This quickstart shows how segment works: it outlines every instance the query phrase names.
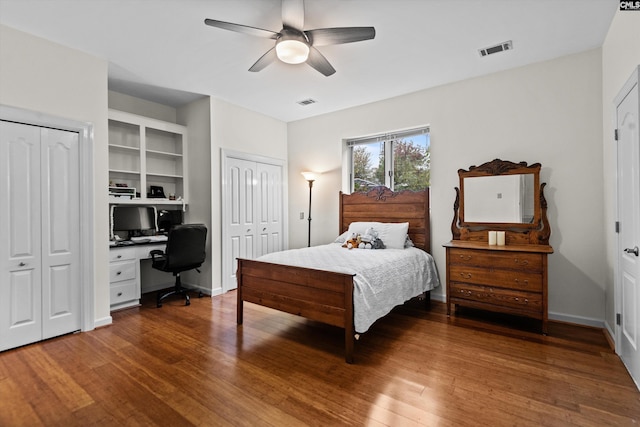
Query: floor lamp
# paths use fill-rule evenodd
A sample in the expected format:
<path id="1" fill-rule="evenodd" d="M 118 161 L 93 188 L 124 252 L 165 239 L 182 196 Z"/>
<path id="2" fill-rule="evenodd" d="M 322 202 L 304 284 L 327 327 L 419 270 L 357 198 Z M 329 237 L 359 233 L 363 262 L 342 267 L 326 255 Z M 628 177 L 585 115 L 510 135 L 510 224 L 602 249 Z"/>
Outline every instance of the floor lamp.
<path id="1" fill-rule="evenodd" d="M 316 177 L 316 174 L 312 172 L 302 172 L 302 174 L 308 182 L 309 186 L 309 199 L 308 222 L 308 247 L 310 247 L 311 237 L 311 219 L 312 221 L 311 214 L 312 192 L 313 183 Z"/>

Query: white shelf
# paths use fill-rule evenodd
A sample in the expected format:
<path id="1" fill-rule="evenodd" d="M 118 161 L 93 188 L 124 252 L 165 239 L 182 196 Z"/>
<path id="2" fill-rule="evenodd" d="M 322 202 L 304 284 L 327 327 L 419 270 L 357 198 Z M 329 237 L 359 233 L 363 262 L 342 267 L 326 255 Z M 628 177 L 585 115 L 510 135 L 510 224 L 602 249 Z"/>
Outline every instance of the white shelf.
<path id="1" fill-rule="evenodd" d="M 181 200 L 174 200 L 159 198 L 136 198 L 132 199 L 118 198 L 110 198 L 109 201 L 110 204 L 127 205 L 151 205 L 149 204 L 158 205 L 174 205 L 181 206 L 187 204 Z"/>
<path id="2" fill-rule="evenodd" d="M 148 154 L 155 155 L 163 157 L 172 158 L 183 158 L 183 154 L 173 153 L 160 151 L 152 150 L 148 150 L 147 148 L 146 153 Z"/>
<path id="3" fill-rule="evenodd" d="M 110 203 L 137 204 L 157 204 L 184 205 L 188 199 L 187 179 L 184 168 L 187 156 L 187 127 L 176 124 L 115 110 L 109 110 L 109 177 L 110 185 L 123 184 L 137 189 L 142 198 L 124 201 L 110 199 Z M 173 195 L 184 200 L 159 199 L 146 197 L 152 185 L 162 187 L 165 195 Z"/>
<path id="4" fill-rule="evenodd" d="M 140 173 L 140 171 L 119 170 L 117 169 L 109 169 L 109 173 L 126 174 L 139 175 Z"/>
<path id="5" fill-rule="evenodd" d="M 139 148 L 130 146 L 113 144 L 109 144 L 109 149 L 112 150 L 130 151 L 131 152 L 139 153 Z"/>

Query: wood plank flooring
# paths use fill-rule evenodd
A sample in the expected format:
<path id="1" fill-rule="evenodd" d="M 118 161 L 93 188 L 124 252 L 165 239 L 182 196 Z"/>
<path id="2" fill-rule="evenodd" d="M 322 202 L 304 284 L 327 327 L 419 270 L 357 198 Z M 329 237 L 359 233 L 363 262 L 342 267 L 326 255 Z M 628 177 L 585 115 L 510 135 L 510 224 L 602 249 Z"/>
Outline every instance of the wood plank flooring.
<path id="1" fill-rule="evenodd" d="M 539 335 L 539 323 L 467 310 L 447 319 L 444 304 L 433 302 L 429 311 L 413 301 L 380 320 L 355 345 L 355 365 L 344 364 L 343 330 L 246 303 L 243 327 L 236 326 L 236 292 L 214 297 L 194 298 L 187 308 L 179 299 L 171 299 L 160 309 L 155 308 L 153 295 L 145 296 L 141 307 L 113 313 L 113 325 L 85 333 L 74 334 L 0 353 L 0 426 L 192 426 L 365 426 L 619 426 L 640 424 L 640 393 L 600 330 L 551 322 L 549 336 Z"/>

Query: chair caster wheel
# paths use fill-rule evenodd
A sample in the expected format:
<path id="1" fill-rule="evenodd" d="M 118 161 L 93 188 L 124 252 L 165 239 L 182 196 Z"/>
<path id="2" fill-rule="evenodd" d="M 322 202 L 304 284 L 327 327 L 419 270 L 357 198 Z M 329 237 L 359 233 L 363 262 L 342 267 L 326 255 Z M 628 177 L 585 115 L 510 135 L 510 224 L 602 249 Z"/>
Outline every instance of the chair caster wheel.
<path id="1" fill-rule="evenodd" d="M 198 298 L 202 298 L 203 297 L 203 293 L 200 291 L 199 290 L 198 297 Z"/>
<path id="2" fill-rule="evenodd" d="M 157 308 L 161 308 L 162 307 L 162 303 L 157 303 Z"/>

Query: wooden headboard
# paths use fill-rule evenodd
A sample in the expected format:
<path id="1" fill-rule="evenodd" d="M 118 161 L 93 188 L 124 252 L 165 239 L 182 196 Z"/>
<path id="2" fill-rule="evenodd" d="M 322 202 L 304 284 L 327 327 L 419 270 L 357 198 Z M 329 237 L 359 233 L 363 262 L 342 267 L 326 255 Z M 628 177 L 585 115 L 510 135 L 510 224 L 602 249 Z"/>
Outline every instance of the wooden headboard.
<path id="1" fill-rule="evenodd" d="M 422 191 L 407 191 L 394 192 L 386 187 L 381 186 L 373 188 L 367 192 L 362 192 L 347 194 L 340 192 L 339 213 L 339 234 L 347 231 L 350 223 L 358 221 L 372 221 L 394 223 L 409 222 L 409 229 L 408 233 L 415 246 L 430 253 L 429 188 Z"/>

